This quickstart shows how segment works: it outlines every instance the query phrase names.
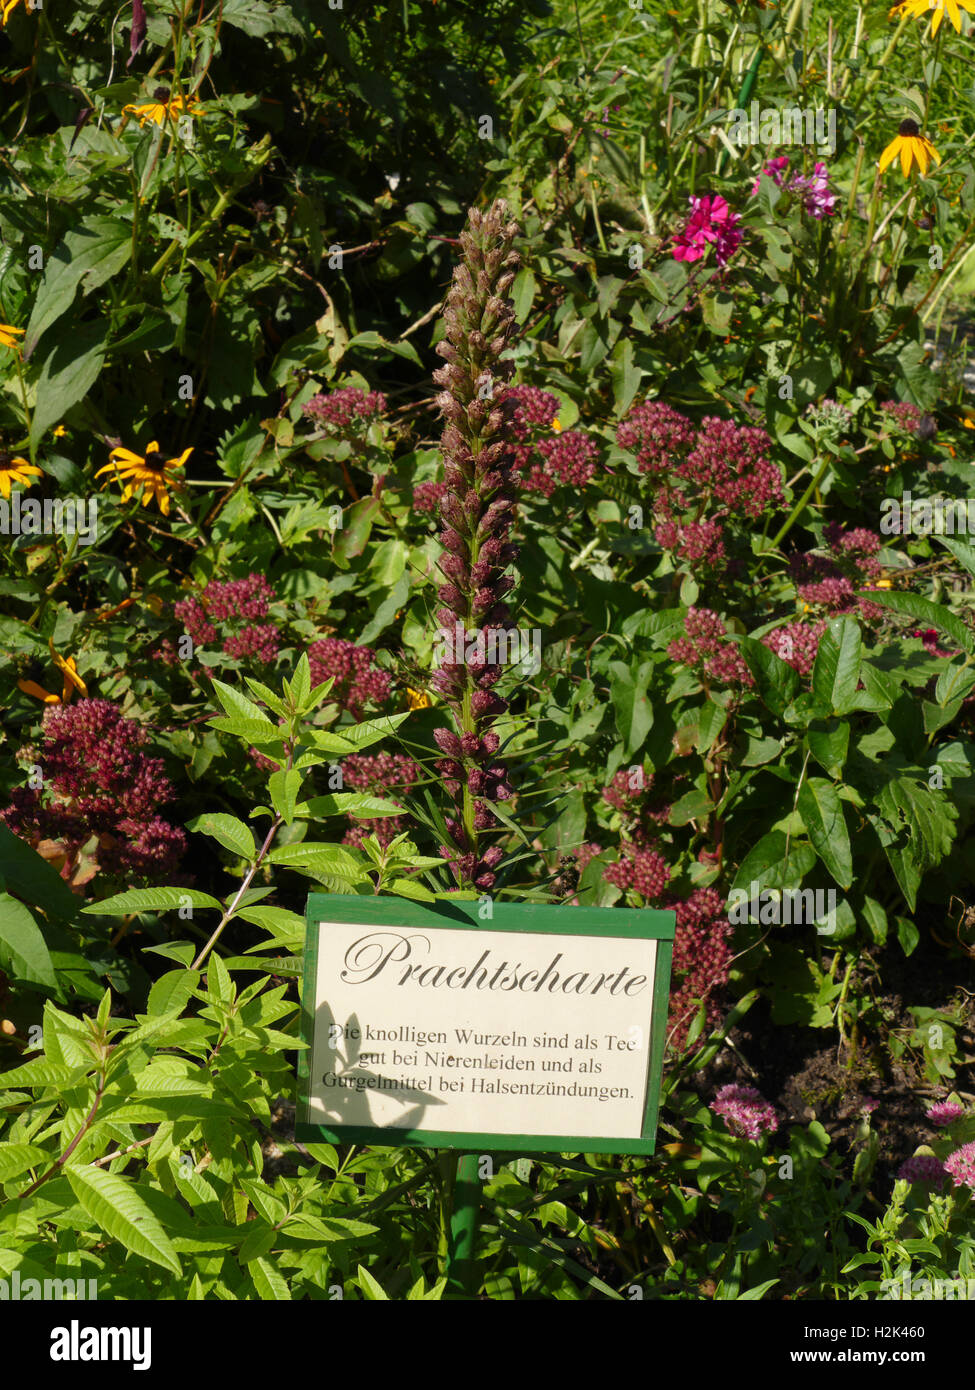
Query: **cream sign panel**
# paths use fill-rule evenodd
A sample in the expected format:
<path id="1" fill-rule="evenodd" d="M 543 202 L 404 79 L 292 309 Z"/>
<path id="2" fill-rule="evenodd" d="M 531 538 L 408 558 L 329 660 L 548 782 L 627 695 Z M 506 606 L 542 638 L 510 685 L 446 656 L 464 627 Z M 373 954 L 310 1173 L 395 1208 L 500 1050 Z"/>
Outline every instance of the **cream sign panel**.
<path id="1" fill-rule="evenodd" d="M 310 1123 L 437 1131 L 639 1137 L 645 1113 L 657 941 L 646 939 L 322 922 L 319 933 L 309 1116 Z"/>

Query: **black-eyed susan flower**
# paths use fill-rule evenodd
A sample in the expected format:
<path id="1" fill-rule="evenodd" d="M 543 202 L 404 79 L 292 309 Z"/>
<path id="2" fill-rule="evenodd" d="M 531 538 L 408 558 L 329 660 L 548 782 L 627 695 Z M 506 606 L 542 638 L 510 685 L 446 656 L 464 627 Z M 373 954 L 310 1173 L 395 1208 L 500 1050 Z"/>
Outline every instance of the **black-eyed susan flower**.
<path id="1" fill-rule="evenodd" d="M 431 704 L 430 696 L 426 692 L 407 687 L 407 706 L 411 710 L 430 708 Z"/>
<path id="2" fill-rule="evenodd" d="M 153 92 L 153 102 L 127 105 L 123 108 L 124 112 L 130 112 L 137 116 L 142 127 L 147 121 L 162 126 L 170 119 L 176 120 L 183 115 L 193 115 L 201 104 L 193 98 L 180 95 L 172 95 L 171 90 L 165 87 L 158 87 Z"/>
<path id="3" fill-rule="evenodd" d="M 0 324 L 0 345 L 18 350 L 20 346 L 17 342 L 15 335 L 22 334 L 24 330 L 10 325 Z"/>
<path id="4" fill-rule="evenodd" d="M 931 36 L 936 36 L 945 15 L 947 15 L 956 32 L 961 33 L 960 10 L 963 9 L 970 14 L 975 13 L 975 0 L 905 0 L 891 9 L 889 18 L 907 13 L 913 17 L 923 17 L 932 11 Z"/>
<path id="5" fill-rule="evenodd" d="M 905 177 L 909 174 L 912 165 L 915 161 L 922 175 L 926 176 L 931 158 L 939 165 L 942 159 L 931 142 L 921 134 L 917 122 L 909 118 L 901 122 L 897 135 L 884 150 L 879 161 L 879 169 L 881 173 L 899 156 L 903 173 Z"/>
<path id="6" fill-rule="evenodd" d="M 42 470 L 21 457 L 11 455 L 7 452 L 0 450 L 0 493 L 5 500 L 9 500 L 13 483 L 19 483 L 26 487 L 32 486 L 34 477 L 42 477 Z"/>
<path id="7" fill-rule="evenodd" d="M 193 450 L 189 447 L 177 458 L 165 458 L 159 449 L 158 443 L 154 441 L 149 444 L 145 456 L 140 456 L 129 450 L 121 447 L 111 450 L 109 464 L 97 471 L 96 477 L 111 471 L 124 485 L 121 502 L 125 503 L 130 497 L 141 495 L 142 507 L 146 506 L 154 496 L 162 513 L 168 516 L 170 509 L 169 489 L 178 483 L 177 475 Z"/>
<path id="8" fill-rule="evenodd" d="M 5 26 L 10 15 L 20 0 L 2 0 L 2 25 Z M 25 1 L 26 8 L 26 0 Z"/>

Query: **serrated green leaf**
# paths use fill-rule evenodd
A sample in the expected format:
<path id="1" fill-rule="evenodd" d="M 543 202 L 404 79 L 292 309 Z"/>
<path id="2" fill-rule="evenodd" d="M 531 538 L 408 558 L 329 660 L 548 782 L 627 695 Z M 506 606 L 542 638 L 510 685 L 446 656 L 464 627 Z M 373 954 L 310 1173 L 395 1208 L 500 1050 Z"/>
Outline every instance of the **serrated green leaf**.
<path id="1" fill-rule="evenodd" d="M 182 1277 L 182 1265 L 169 1237 L 138 1191 L 134 1183 L 120 1176 L 92 1166 L 70 1166 L 65 1167 L 65 1174 L 79 1202 L 104 1233 L 130 1251 L 178 1276 Z"/>

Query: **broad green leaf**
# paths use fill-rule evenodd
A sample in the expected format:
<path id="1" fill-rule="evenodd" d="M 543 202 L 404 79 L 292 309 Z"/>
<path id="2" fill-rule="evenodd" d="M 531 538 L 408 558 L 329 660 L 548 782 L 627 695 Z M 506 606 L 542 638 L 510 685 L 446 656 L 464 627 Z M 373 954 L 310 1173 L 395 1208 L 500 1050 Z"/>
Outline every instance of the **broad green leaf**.
<path id="1" fill-rule="evenodd" d="M 958 616 L 943 606 L 909 592 L 899 591 L 880 591 L 870 590 L 858 593 L 858 597 L 902 613 L 939 629 L 950 637 L 966 652 L 975 655 L 975 637 Z"/>
<path id="2" fill-rule="evenodd" d="M 92 1166 L 69 1166 L 65 1173 L 77 1199 L 105 1234 L 119 1242 L 128 1250 L 181 1277 L 182 1268 L 178 1255 L 165 1231 L 139 1193 L 134 1183 L 120 1176 Z"/>
<path id="3" fill-rule="evenodd" d="M 850 737 L 850 724 L 846 722 L 839 722 L 826 729 L 808 729 L 806 737 L 811 754 L 833 778 L 840 779 L 847 756 Z"/>
<path id="4" fill-rule="evenodd" d="M 132 245 L 132 227 L 130 223 L 103 217 L 86 217 L 82 225 L 68 231 L 49 256 L 25 334 L 23 348 L 25 360 L 30 358 L 42 334 L 70 308 L 80 284 L 85 295 L 112 278 L 130 260 Z"/>
<path id="5" fill-rule="evenodd" d="M 799 687 L 799 677 L 794 668 L 757 639 L 745 637 L 741 640 L 740 651 L 755 681 L 758 693 L 763 702 L 773 713 L 781 716 L 794 697 Z"/>
<path id="6" fill-rule="evenodd" d="M 280 769 L 270 776 L 268 784 L 269 795 L 274 809 L 289 826 L 295 818 L 297 798 L 301 788 L 302 774 L 296 768 Z"/>
<path id="7" fill-rule="evenodd" d="M 36 404 L 31 423 L 30 437 L 32 445 L 37 446 L 51 427 L 63 419 L 71 407 L 84 399 L 102 371 L 109 329 L 108 323 L 100 319 L 91 323 L 72 324 L 69 329 L 54 334 L 50 351 L 42 363 L 36 383 Z"/>
<path id="8" fill-rule="evenodd" d="M 55 991 L 58 989 L 50 954 L 41 930 L 27 907 L 6 893 L 0 893 L 0 966 L 14 979 L 43 985 Z"/>
<path id="9" fill-rule="evenodd" d="M 256 857 L 256 848 L 251 830 L 242 822 L 234 816 L 223 813 L 206 813 L 187 823 L 187 829 L 210 836 L 240 858 L 251 861 Z"/>
<path id="10" fill-rule="evenodd" d="M 222 905 L 218 900 L 205 893 L 185 888 L 160 887 L 130 890 L 96 903 L 91 904 L 82 909 L 85 914 L 118 916 L 144 912 L 174 910 L 187 907 L 213 908 L 222 911 Z"/>
<path id="11" fill-rule="evenodd" d="M 375 819 L 404 814 L 404 807 L 391 801 L 360 792 L 341 792 L 313 798 L 298 809 L 303 816 L 325 817 L 347 815 L 371 819 Z"/>
<path id="12" fill-rule="evenodd" d="M 431 902 L 436 900 L 434 893 L 413 879 L 403 878 L 397 878 L 387 885 L 388 891 L 399 896 L 423 902 Z"/>
<path id="13" fill-rule="evenodd" d="M 0 1183 L 5 1183 L 32 1168 L 41 1168 L 45 1170 L 53 1164 L 55 1156 L 36 1145 L 28 1143 L 0 1143 Z"/>
<path id="14" fill-rule="evenodd" d="M 822 778 L 809 778 L 801 786 L 798 798 L 798 810 L 817 854 L 840 886 L 847 889 L 851 886 L 853 877 L 852 852 L 841 800 L 834 785 Z"/>
<path id="15" fill-rule="evenodd" d="M 12 893 L 42 908 L 44 912 L 68 921 L 79 911 L 82 901 L 70 889 L 54 868 L 26 843 L 4 826 L 0 826 L 0 879 Z"/>
<path id="16" fill-rule="evenodd" d="M 226 714 L 231 717 L 249 722 L 259 722 L 267 724 L 278 734 L 282 732 L 274 726 L 262 710 L 244 697 L 240 692 L 233 687 L 215 678 L 210 679 Z"/>
<path id="17" fill-rule="evenodd" d="M 185 1007 L 199 983 L 199 972 L 183 968 L 167 972 L 154 983 L 149 993 L 146 1012 L 150 1015 L 166 1014 L 174 1011 L 179 1012 Z"/>
<path id="18" fill-rule="evenodd" d="M 363 1292 L 364 1298 L 368 1301 L 389 1301 L 388 1296 L 379 1283 L 370 1272 L 359 1264 L 356 1281 Z"/>
<path id="19" fill-rule="evenodd" d="M 830 622 L 820 639 L 812 675 L 812 691 L 815 699 L 836 714 L 844 714 L 850 707 L 850 702 L 857 688 L 861 659 L 862 642 L 859 627 L 853 619 L 843 616 Z"/>

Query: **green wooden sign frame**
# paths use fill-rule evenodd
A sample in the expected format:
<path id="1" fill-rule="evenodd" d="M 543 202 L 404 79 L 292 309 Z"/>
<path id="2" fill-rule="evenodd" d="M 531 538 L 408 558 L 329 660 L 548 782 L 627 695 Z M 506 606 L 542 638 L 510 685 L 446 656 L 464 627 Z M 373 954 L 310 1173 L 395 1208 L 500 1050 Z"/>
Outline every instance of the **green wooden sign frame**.
<path id="1" fill-rule="evenodd" d="M 441 901 L 428 905 L 393 896 L 319 894 L 308 896 L 300 1038 L 308 1045 L 298 1054 L 299 1094 L 295 1134 L 299 1142 L 353 1143 L 399 1147 L 428 1147 L 481 1153 L 486 1151 L 633 1154 L 648 1155 L 654 1152 L 667 1021 L 675 914 L 665 910 L 576 907 L 495 902 L 491 920 L 480 921 L 478 901 Z M 328 921 L 373 926 L 482 931 L 657 941 L 643 1119 L 640 1137 L 599 1137 L 579 1135 L 502 1134 L 316 1123 L 310 1120 L 311 1062 L 314 1034 L 320 932 Z"/>

